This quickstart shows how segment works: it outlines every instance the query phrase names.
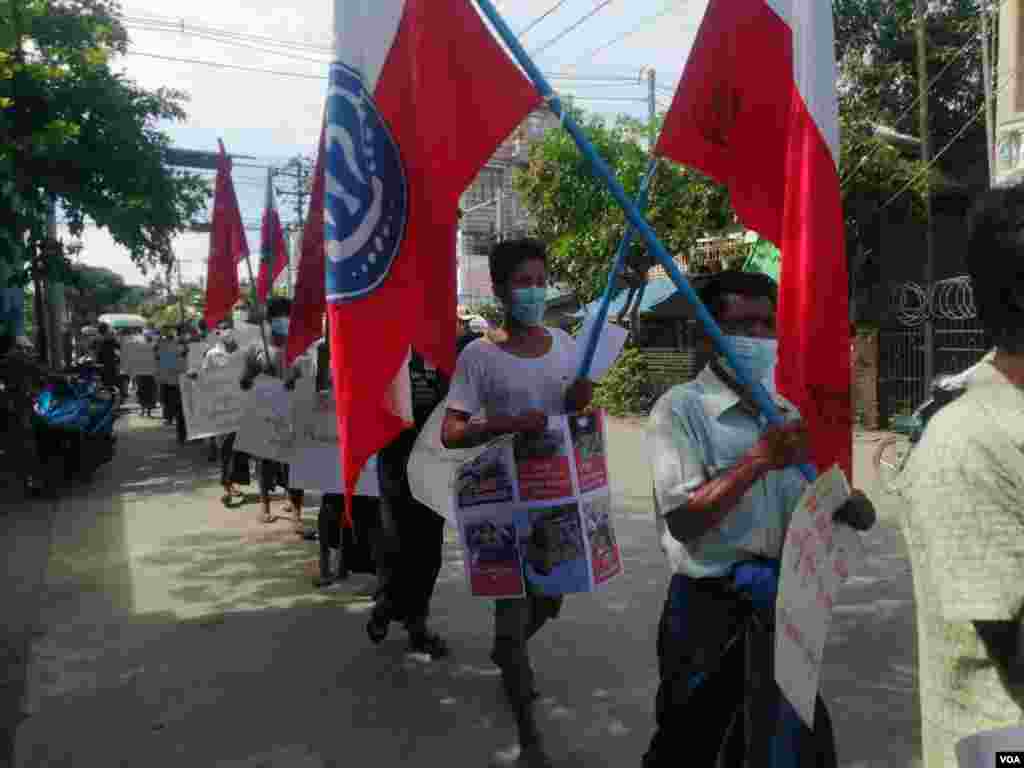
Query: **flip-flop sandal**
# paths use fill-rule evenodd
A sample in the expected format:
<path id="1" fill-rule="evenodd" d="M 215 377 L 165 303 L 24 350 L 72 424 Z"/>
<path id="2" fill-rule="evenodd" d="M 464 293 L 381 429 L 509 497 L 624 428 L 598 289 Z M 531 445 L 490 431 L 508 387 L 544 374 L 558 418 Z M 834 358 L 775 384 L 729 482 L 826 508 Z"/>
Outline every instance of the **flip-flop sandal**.
<path id="1" fill-rule="evenodd" d="M 260 522 L 264 524 L 270 524 L 274 523 L 278 518 L 271 514 L 269 515 L 264 515 L 260 518 Z"/>

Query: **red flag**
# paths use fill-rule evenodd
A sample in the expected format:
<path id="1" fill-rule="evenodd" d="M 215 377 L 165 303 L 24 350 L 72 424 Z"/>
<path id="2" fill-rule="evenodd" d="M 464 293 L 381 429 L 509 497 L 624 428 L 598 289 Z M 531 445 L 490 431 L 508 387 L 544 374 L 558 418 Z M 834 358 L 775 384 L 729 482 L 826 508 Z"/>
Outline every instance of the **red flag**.
<path id="1" fill-rule="evenodd" d="M 290 324 L 286 352 L 286 364 L 290 365 L 323 335 L 323 322 L 326 309 L 325 280 L 326 261 L 324 235 L 324 192 L 325 128 L 322 128 L 317 156 L 314 170 L 310 204 L 302 235 L 300 257 L 290 318 Z"/>
<path id="2" fill-rule="evenodd" d="M 540 101 L 538 94 L 492 36 L 470 0 L 378 0 L 370 11 L 361 3 L 335 3 L 335 37 L 339 60 L 332 64 L 328 94 L 326 188 L 327 292 L 332 366 L 346 488 L 354 489 L 364 462 L 408 425 L 403 409 L 387 393 L 404 389 L 393 384 L 411 346 L 446 373 L 455 367 L 455 248 L 458 198 L 499 145 Z"/>
<path id="3" fill-rule="evenodd" d="M 274 199 L 272 180 L 272 173 L 268 170 L 265 205 L 261 225 L 260 268 L 257 280 L 257 295 L 260 302 L 265 302 L 274 282 L 288 264 L 288 254 L 284 234 Z"/>
<path id="4" fill-rule="evenodd" d="M 231 162 L 226 153 L 223 143 L 219 141 L 220 154 L 215 182 L 214 205 L 210 239 L 204 320 L 209 328 L 215 327 L 218 322 L 230 316 L 240 294 L 237 265 L 240 260 L 248 256 L 248 247 L 245 232 L 231 175 Z"/>
<path id="5" fill-rule="evenodd" d="M 786 0 L 710 0 L 657 147 L 657 153 L 694 167 L 729 187 L 733 206 L 743 223 L 780 247 L 782 257 L 778 315 L 779 357 L 776 380 L 781 392 L 799 406 L 810 431 L 814 461 L 822 471 L 838 463 L 850 478 L 852 467 L 848 285 L 844 227 L 837 166 L 839 146 L 831 3 Z"/>

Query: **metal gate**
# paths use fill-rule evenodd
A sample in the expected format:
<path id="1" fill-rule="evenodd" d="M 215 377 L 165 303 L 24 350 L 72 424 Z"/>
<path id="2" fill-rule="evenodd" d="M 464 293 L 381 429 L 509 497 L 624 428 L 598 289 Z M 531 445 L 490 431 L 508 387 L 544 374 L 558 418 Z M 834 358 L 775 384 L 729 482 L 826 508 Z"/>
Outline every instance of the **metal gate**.
<path id="1" fill-rule="evenodd" d="M 924 378 L 924 329 L 919 327 L 880 330 L 879 336 L 879 404 L 881 421 L 886 424 L 893 416 L 912 412 L 928 395 L 929 383 Z M 953 320 L 937 317 L 934 321 L 935 363 L 935 375 L 946 375 L 960 372 L 977 363 L 992 346 L 988 335 L 979 325 L 976 319 Z"/>

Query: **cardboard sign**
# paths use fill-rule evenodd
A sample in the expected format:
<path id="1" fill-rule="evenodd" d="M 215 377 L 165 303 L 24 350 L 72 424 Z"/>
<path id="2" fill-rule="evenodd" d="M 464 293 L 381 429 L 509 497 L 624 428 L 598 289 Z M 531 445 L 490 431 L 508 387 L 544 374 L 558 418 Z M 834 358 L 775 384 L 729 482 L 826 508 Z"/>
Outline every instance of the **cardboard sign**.
<path id="1" fill-rule="evenodd" d="M 244 354 L 239 352 L 228 358 L 222 366 L 212 367 L 199 373 L 196 380 L 184 375 L 179 378 L 182 396 L 182 407 L 185 418 L 188 440 L 196 440 L 239 431 L 245 407 L 246 394 L 239 385 L 244 366 Z"/>
<path id="2" fill-rule="evenodd" d="M 130 376 L 155 376 L 157 369 L 157 364 L 154 345 L 143 342 L 129 341 L 124 341 L 121 346 L 120 359 L 120 368 L 123 373 Z"/>
<path id="3" fill-rule="evenodd" d="M 863 557 L 863 546 L 857 533 L 845 525 L 833 526 L 833 515 L 850 496 L 850 488 L 842 471 L 836 466 L 807 487 L 794 512 L 786 533 L 776 608 L 775 678 L 780 688 L 804 722 L 813 728 L 815 701 L 818 691 L 823 651 L 837 591 Z"/>
<path id="4" fill-rule="evenodd" d="M 299 379 L 293 391 L 288 391 L 281 380 L 261 375 L 254 380 L 252 389 L 247 393 L 244 410 L 236 441 L 236 449 L 257 457 L 285 463 L 291 463 L 295 446 L 295 404 L 308 397 L 313 384 L 310 380 Z"/>
<path id="5" fill-rule="evenodd" d="M 296 415 L 296 440 L 294 453 L 290 467 L 289 482 L 294 487 L 323 493 L 344 494 L 341 471 L 341 456 L 334 397 L 326 393 L 318 393 L 297 404 Z M 376 497 L 381 496 L 376 461 L 376 456 L 372 456 L 364 468 L 357 483 L 356 495 Z"/>

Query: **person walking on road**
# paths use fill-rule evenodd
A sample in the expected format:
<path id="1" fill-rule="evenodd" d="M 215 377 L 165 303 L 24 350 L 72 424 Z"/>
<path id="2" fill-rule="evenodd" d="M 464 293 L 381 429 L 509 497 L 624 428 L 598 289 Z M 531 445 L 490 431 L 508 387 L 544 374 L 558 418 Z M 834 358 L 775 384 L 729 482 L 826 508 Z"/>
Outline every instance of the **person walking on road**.
<path id="1" fill-rule="evenodd" d="M 376 644 L 383 640 L 392 621 L 402 621 L 409 635 L 410 650 L 425 653 L 436 659 L 449 655 L 449 649 L 440 636 L 428 629 L 429 604 L 442 566 L 443 550 L 444 518 L 414 498 L 409 483 L 407 468 L 416 440 L 433 411 L 444 399 L 448 390 L 448 378 L 414 352 L 408 365 L 413 403 L 414 427 L 403 432 L 390 444 L 379 452 L 377 465 L 381 496 L 382 534 L 394 536 L 394 546 L 388 548 L 386 573 L 367 627 L 368 636 Z"/>
<path id="2" fill-rule="evenodd" d="M 769 276 L 724 270 L 702 289 L 701 299 L 751 373 L 767 387 L 787 423 L 771 428 L 723 359 L 712 354 L 710 339 L 703 340 L 711 361 L 691 382 L 675 386 L 657 401 L 650 416 L 647 434 L 652 469 L 656 528 L 673 572 L 659 627 L 657 645 L 660 682 L 656 699 L 656 730 L 642 763 L 645 768 L 673 768 L 682 762 L 694 768 L 713 768 L 718 765 L 836 766 L 831 720 L 819 696 L 813 733 L 802 724 L 773 681 L 774 608 L 785 529 L 807 483 L 797 466 L 809 459 L 808 436 L 795 406 L 774 391 L 776 286 Z M 835 518 L 863 531 L 875 523 L 874 508 L 864 495 L 857 491 Z M 771 763 L 771 752 L 787 754 L 782 762 Z"/>
<path id="3" fill-rule="evenodd" d="M 492 251 L 489 264 L 494 293 L 505 310 L 504 326 L 469 344 L 458 358 L 442 429 L 442 442 L 451 449 L 479 445 L 494 437 L 507 434 L 543 434 L 549 416 L 581 411 L 590 404 L 593 386 L 588 380 L 575 380 L 576 347 L 573 338 L 563 331 L 543 326 L 548 281 L 546 249 L 542 243 L 529 239 L 502 241 Z M 495 636 L 491 658 L 500 669 L 505 691 L 516 713 L 522 761 L 529 766 L 550 766 L 532 708 L 536 696 L 534 677 L 527 649 L 528 642 L 548 620 L 558 617 L 563 596 L 542 593 L 524 576 L 526 596 L 495 601 Z"/>
<path id="4" fill-rule="evenodd" d="M 288 390 L 293 389 L 302 369 L 297 365 L 285 368 L 284 359 L 288 336 L 291 301 L 285 298 L 274 298 L 267 303 L 266 315 L 270 328 L 269 353 L 271 359 L 267 359 L 260 343 L 252 344 L 247 353 L 244 372 L 240 384 L 243 390 L 251 389 L 254 379 L 261 374 L 281 379 Z M 270 492 L 279 485 L 287 490 L 290 503 L 283 511 L 285 515 L 291 517 L 297 534 L 304 535 L 305 531 L 301 518 L 304 495 L 303 490 L 289 488 L 288 481 L 289 471 L 288 464 L 261 458 L 259 474 L 262 514 L 261 522 L 270 523 L 276 519 L 270 512 Z"/>
<path id="5" fill-rule="evenodd" d="M 995 342 L 995 352 L 971 370 L 965 393 L 935 412 L 894 486 L 908 503 L 901 523 L 910 554 L 917 614 L 923 768 L 956 768 L 958 740 L 982 731 L 1021 725 L 1024 720 L 1024 454 L 1024 274 L 1019 267 L 1024 256 L 1024 189 L 1017 187 L 986 192 L 978 201 L 969 221 L 967 262 L 978 318 Z"/>

